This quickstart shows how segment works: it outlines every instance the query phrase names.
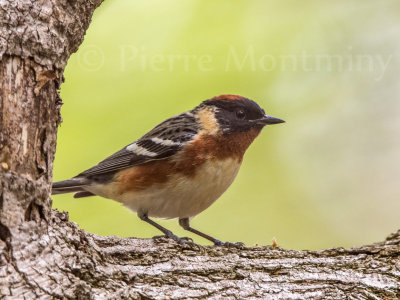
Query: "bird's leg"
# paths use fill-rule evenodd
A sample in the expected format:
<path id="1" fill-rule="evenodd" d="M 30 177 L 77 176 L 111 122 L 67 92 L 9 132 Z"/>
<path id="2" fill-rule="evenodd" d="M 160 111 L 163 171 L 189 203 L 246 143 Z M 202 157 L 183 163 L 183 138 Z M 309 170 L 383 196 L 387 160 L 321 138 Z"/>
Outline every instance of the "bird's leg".
<path id="1" fill-rule="evenodd" d="M 243 247 L 244 245 L 243 243 L 239 243 L 223 242 L 210 236 L 195 229 L 191 227 L 190 228 L 190 223 L 189 218 L 180 218 L 179 221 L 180 226 L 184 229 L 200 236 L 214 243 L 214 245 L 219 246 L 238 247 Z"/>
<path id="2" fill-rule="evenodd" d="M 175 235 L 169 230 L 160 225 L 149 218 L 148 218 L 147 214 L 142 213 L 138 213 L 138 217 L 142 220 L 146 222 L 155 227 L 163 233 L 166 237 L 171 239 L 179 243 L 191 243 L 191 242 L 185 239 L 179 237 Z"/>

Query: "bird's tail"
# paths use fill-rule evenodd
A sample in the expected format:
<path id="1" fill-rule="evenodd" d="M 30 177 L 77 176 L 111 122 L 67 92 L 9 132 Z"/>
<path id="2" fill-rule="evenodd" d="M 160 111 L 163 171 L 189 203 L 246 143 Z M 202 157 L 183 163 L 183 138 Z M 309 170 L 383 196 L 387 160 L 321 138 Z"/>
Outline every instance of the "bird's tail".
<path id="1" fill-rule="evenodd" d="M 85 190 L 83 187 L 89 184 L 89 180 L 86 178 L 79 177 L 75 177 L 70 179 L 53 183 L 52 188 L 52 195 L 77 192 L 84 192 Z"/>

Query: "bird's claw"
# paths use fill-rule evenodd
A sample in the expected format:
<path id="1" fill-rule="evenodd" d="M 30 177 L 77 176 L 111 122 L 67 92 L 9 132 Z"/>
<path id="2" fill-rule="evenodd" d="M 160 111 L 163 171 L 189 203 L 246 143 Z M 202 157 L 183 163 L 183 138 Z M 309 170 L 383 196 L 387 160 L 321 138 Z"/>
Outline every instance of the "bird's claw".
<path id="1" fill-rule="evenodd" d="M 194 240 L 188 237 L 184 237 L 180 238 L 177 236 L 171 233 L 172 234 L 167 234 L 158 236 L 154 236 L 153 239 L 157 239 L 164 238 L 173 240 L 178 243 L 180 244 L 184 244 L 197 245 L 192 241 Z"/>
<path id="2" fill-rule="evenodd" d="M 180 239 L 190 242 L 194 243 L 194 240 L 192 238 L 188 237 L 181 237 Z"/>
<path id="3" fill-rule="evenodd" d="M 240 242 L 235 243 L 229 242 L 224 242 L 217 240 L 213 242 L 215 246 L 219 246 L 231 248 L 237 248 L 241 249 L 245 247 L 244 243 Z"/>

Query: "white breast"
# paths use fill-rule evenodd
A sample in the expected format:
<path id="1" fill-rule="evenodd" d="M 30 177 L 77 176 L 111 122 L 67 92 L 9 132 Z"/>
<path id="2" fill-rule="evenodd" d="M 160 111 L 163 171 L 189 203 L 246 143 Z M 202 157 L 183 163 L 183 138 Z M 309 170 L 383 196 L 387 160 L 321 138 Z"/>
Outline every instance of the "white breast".
<path id="1" fill-rule="evenodd" d="M 179 218 L 192 217 L 198 214 L 207 208 L 217 199 L 221 196 L 233 181 L 237 174 L 240 167 L 240 162 L 236 159 L 226 159 L 221 161 L 207 161 L 199 168 L 193 177 L 187 177 L 180 174 L 174 175 L 169 179 L 167 184 L 156 184 L 143 191 L 128 192 L 118 196 L 109 197 L 122 203 L 133 211 L 138 211 L 146 213 L 151 217 L 170 218 Z"/>

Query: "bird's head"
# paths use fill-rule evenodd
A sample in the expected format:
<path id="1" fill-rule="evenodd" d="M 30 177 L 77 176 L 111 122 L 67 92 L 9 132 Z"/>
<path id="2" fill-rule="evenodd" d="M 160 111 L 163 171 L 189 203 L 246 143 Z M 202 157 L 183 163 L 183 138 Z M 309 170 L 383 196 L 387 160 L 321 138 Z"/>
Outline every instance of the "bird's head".
<path id="1" fill-rule="evenodd" d="M 205 130 L 211 133 L 215 133 L 222 132 L 222 134 L 245 132 L 252 130 L 261 131 L 262 128 L 267 125 L 271 125 L 286 122 L 280 119 L 266 115 L 265 111 L 254 101 L 244 97 L 235 95 L 221 95 L 202 102 L 195 110 L 197 115 Z"/>

